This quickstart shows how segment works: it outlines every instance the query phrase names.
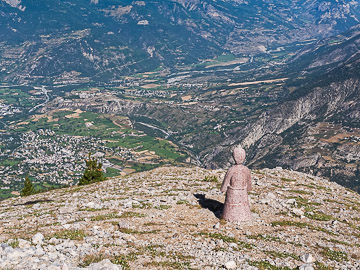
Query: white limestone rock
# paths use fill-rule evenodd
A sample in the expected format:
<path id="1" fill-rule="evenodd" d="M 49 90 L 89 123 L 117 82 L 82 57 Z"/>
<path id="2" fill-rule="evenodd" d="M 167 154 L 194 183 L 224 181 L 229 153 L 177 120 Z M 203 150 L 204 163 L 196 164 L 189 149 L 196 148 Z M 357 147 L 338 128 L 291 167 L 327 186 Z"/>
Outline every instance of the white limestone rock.
<path id="1" fill-rule="evenodd" d="M 94 263 L 88 266 L 87 270 L 122 270 L 122 267 L 118 265 L 112 264 L 110 260 L 108 259 L 106 259 L 98 263 Z"/>
<path id="2" fill-rule="evenodd" d="M 314 270 L 313 266 L 309 264 L 303 264 L 305 265 L 301 265 L 299 268 L 299 270 Z"/>
<path id="3" fill-rule="evenodd" d="M 32 245 L 31 244 L 29 241 L 22 239 L 18 239 L 19 247 L 20 248 L 28 248 Z"/>
<path id="4" fill-rule="evenodd" d="M 300 258 L 303 262 L 307 264 L 314 263 L 316 260 L 313 256 L 312 254 L 305 254 L 301 256 L 300 257 Z"/>
<path id="5" fill-rule="evenodd" d="M 35 245 L 36 245 L 40 244 L 39 245 L 43 244 L 44 236 L 40 233 L 38 233 L 34 235 L 32 239 L 32 243 Z"/>
<path id="6" fill-rule="evenodd" d="M 292 208 L 292 213 L 296 215 L 297 216 L 301 216 L 299 217 L 304 216 L 304 211 L 300 209 L 296 208 L 294 208 L 293 210 Z"/>
<path id="7" fill-rule="evenodd" d="M 235 261 L 229 261 L 225 264 L 225 268 L 228 269 L 235 269 L 237 266 Z"/>

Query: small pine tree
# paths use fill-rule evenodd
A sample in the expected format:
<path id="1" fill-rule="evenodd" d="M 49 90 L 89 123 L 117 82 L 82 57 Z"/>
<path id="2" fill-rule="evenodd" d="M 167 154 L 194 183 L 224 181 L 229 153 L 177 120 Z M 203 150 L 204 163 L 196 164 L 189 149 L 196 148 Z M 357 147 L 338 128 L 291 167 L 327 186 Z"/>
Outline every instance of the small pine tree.
<path id="1" fill-rule="evenodd" d="M 79 181 L 79 185 L 85 185 L 93 183 L 98 182 L 104 181 L 106 179 L 103 172 L 102 167 L 102 163 L 98 162 L 96 158 L 92 158 L 90 152 L 88 158 L 88 159 L 85 160 L 86 164 L 86 168 L 83 175 Z"/>
<path id="2" fill-rule="evenodd" d="M 28 196 L 34 193 L 34 187 L 29 177 L 29 176 L 28 174 L 25 178 L 24 187 L 21 191 L 20 194 L 22 196 Z"/>

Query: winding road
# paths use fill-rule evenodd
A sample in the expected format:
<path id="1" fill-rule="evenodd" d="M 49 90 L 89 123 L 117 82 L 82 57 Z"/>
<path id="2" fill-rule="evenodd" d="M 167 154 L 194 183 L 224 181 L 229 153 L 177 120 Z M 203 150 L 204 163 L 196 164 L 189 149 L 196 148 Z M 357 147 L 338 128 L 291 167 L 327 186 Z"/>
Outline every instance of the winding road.
<path id="1" fill-rule="evenodd" d="M 33 112 L 35 110 L 40 107 L 45 106 L 50 100 L 50 98 L 48 94 L 49 91 L 44 87 L 46 86 L 42 86 L 41 89 L 41 90 L 45 96 L 46 98 L 45 102 L 42 103 L 37 105 L 29 110 L 29 113 Z"/>
<path id="2" fill-rule="evenodd" d="M 6 129 L 7 129 L 8 125 L 3 121 L 0 120 L 0 123 L 3 124 Z"/>
<path id="3" fill-rule="evenodd" d="M 172 134 L 162 129 L 152 125 L 146 123 L 140 122 L 136 122 L 136 124 L 140 124 L 147 127 L 158 130 L 165 134 L 167 136 L 165 137 L 166 139 Z"/>

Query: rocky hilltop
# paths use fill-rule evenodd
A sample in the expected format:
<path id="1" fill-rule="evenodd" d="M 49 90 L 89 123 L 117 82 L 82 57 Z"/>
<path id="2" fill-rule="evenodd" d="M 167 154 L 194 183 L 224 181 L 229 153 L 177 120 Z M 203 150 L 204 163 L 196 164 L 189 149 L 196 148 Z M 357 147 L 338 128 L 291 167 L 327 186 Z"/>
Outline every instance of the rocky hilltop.
<path id="1" fill-rule="evenodd" d="M 162 167 L 154 170 L 119 178 L 113 178 L 99 184 L 61 189 L 24 198 L 13 198 L 0 202 L 0 269 L 201 269 L 359 269 L 360 249 L 360 196 L 354 192 L 321 178 L 279 168 L 252 172 L 254 190 L 250 194 L 253 222 L 244 224 L 229 224 L 218 219 L 225 196 L 219 192 L 220 179 L 225 175 L 223 170 L 211 171 L 194 167 Z"/>

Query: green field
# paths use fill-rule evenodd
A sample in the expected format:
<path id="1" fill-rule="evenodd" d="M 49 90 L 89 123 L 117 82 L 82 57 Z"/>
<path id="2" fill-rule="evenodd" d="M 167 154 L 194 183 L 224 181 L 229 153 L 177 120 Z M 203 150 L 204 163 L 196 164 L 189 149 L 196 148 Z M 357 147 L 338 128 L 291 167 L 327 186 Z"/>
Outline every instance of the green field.
<path id="1" fill-rule="evenodd" d="M 26 108 L 32 107 L 36 105 L 37 101 L 33 100 L 32 96 L 23 90 L 11 88 L 0 88 L 0 103 L 3 103 L 8 105 L 12 105 L 17 107 Z"/>
<path id="2" fill-rule="evenodd" d="M 86 136 L 99 138 L 105 142 L 106 147 L 113 149 L 118 147 L 131 149 L 136 148 L 137 152 L 148 150 L 153 152 L 162 159 L 171 162 L 182 161 L 187 157 L 175 145 L 164 139 L 161 139 L 154 136 L 147 135 L 140 131 L 133 129 L 126 124 L 128 118 L 122 117 L 118 117 L 90 112 L 83 112 L 77 115 L 72 111 L 57 111 L 48 116 L 44 116 L 36 121 L 31 119 L 28 123 L 17 128 L 16 132 L 36 131 L 40 129 L 46 129 L 54 131 L 58 135 Z M 18 161 L 6 161 L 14 164 Z M 117 121 L 116 124 L 112 121 Z"/>
<path id="3" fill-rule="evenodd" d="M 109 119 L 114 117 L 112 116 L 88 112 L 79 113 L 79 118 L 67 118 L 67 116 L 74 114 L 74 112 L 68 111 L 60 111 L 52 114 L 52 118 L 59 120 L 50 122 L 48 118 L 45 117 L 41 118 L 37 121 L 31 121 L 17 130 L 19 132 L 24 132 L 28 130 L 36 131 L 40 129 L 49 129 L 60 135 L 87 136 L 98 137 L 105 141 L 109 141 L 105 146 L 112 148 L 120 147 L 129 148 L 133 148 L 138 147 L 137 151 L 142 151 L 146 150 L 153 151 L 160 157 L 172 161 L 182 161 L 185 156 L 172 144 L 168 140 L 160 139 L 147 135 L 145 135 L 141 132 L 130 128 L 125 125 L 115 125 L 112 120 Z M 86 123 L 91 123 L 91 126 L 87 126 Z"/>
<path id="4" fill-rule="evenodd" d="M 3 200 L 9 198 L 16 196 L 14 194 L 13 196 L 10 192 L 12 191 L 1 189 L 0 190 L 0 200 Z"/>
<path id="5" fill-rule="evenodd" d="M 32 144 L 38 143 L 37 149 L 42 149 L 42 155 L 49 156 L 54 155 L 56 150 L 46 148 L 46 141 L 53 141 L 53 145 L 58 144 L 58 147 L 71 148 L 78 149 L 76 153 L 83 149 L 79 144 L 71 145 L 73 139 L 70 138 L 89 138 L 90 145 L 86 140 L 80 139 L 81 143 L 85 143 L 87 151 L 94 153 L 98 151 L 105 153 L 104 159 L 109 161 L 115 166 L 106 168 L 106 177 L 112 177 L 120 175 L 123 168 L 131 168 L 137 172 L 152 169 L 164 164 L 172 164 L 183 161 L 187 158 L 186 154 L 179 150 L 177 146 L 167 140 L 150 135 L 131 127 L 130 121 L 127 117 L 110 115 L 91 112 L 86 112 L 66 110 L 51 111 L 47 114 L 22 117 L 16 121 L 12 122 L 10 131 L 12 135 L 20 139 L 22 135 L 30 131 L 34 132 L 35 136 L 28 142 Z M 28 172 L 32 175 L 31 179 L 34 183 L 36 192 L 49 190 L 61 187 L 61 185 L 49 182 L 48 181 L 40 183 L 36 176 L 38 174 L 46 175 L 56 170 L 59 177 L 64 178 L 71 177 L 75 184 L 83 171 L 72 171 L 71 173 L 63 171 L 54 164 L 50 163 L 43 168 L 31 168 L 20 159 L 5 157 L 0 160 L 0 168 L 12 171 L 7 175 L 13 179 L 22 179 L 25 175 L 16 175 L 16 171 L 22 170 Z M 0 190 L 0 200 L 14 196 L 10 192 L 22 190 L 22 182 L 15 181 L 10 185 L 10 189 L 4 189 Z M 7 144 L 1 144 L 1 148 L 9 151 L 15 151 L 20 145 L 19 141 L 13 145 Z M 79 164 L 83 161 L 84 157 L 80 156 L 73 160 L 71 165 Z M 39 129 L 46 131 L 51 130 L 55 134 L 47 133 L 39 133 Z M 62 136 L 69 136 L 70 139 L 58 139 L 60 138 L 67 138 Z M 30 158 L 37 158 L 36 153 Z"/>

